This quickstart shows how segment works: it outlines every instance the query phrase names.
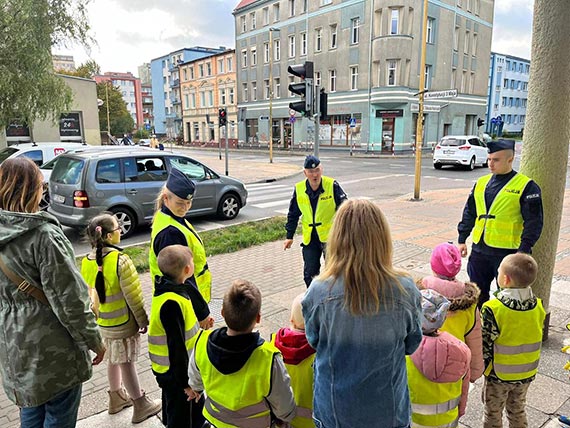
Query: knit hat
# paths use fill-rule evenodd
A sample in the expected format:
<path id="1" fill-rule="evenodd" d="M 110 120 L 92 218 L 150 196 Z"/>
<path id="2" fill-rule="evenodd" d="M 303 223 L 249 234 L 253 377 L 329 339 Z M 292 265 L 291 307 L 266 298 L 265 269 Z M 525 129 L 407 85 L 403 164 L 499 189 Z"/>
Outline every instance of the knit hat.
<path id="1" fill-rule="evenodd" d="M 461 254 L 458 248 L 454 245 L 447 243 L 443 243 L 435 247 L 431 256 L 430 262 L 433 272 L 445 279 L 454 279 L 461 269 Z"/>
<path id="2" fill-rule="evenodd" d="M 434 290 L 428 289 L 420 290 L 422 297 L 421 303 L 422 307 L 422 332 L 425 334 L 430 334 L 434 332 L 442 326 L 445 320 L 450 303 L 446 298 Z"/>

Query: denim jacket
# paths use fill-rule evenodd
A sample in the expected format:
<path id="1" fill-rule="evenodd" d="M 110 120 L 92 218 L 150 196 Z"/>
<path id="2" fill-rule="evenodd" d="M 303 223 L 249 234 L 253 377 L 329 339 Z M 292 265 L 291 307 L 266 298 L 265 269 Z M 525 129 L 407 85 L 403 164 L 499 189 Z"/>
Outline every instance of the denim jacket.
<path id="1" fill-rule="evenodd" d="M 410 277 L 398 277 L 404 292 L 394 285 L 392 298 L 385 307 L 382 303 L 378 314 L 363 316 L 353 316 L 344 308 L 344 283 L 343 278 L 322 280 L 314 279 L 302 303 L 307 338 L 311 346 L 317 350 L 314 366 L 314 417 L 316 426 L 329 428 L 354 427 L 400 428 L 409 426 L 411 415 L 406 369 L 405 356 L 413 353 L 422 340 L 420 294 Z"/>

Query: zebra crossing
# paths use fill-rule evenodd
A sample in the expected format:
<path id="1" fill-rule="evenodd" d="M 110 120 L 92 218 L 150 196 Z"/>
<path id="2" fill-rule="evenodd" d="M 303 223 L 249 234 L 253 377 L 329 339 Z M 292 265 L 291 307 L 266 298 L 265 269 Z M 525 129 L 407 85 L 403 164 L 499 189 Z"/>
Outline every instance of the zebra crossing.
<path id="1" fill-rule="evenodd" d="M 262 209 L 275 208 L 275 212 L 282 214 L 287 214 L 289 202 L 291 198 L 293 189 L 291 185 L 270 183 L 247 184 L 248 195 L 249 193 L 247 204 L 251 207 Z"/>

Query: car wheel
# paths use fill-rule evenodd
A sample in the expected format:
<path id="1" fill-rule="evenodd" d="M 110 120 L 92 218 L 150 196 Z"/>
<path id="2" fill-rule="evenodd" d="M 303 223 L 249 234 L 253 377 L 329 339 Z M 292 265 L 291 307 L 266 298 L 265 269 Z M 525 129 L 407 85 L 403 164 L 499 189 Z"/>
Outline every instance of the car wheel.
<path id="1" fill-rule="evenodd" d="M 469 164 L 468 167 L 469 170 L 472 171 L 475 169 L 475 164 L 476 160 L 474 156 L 471 159 Z"/>
<path id="2" fill-rule="evenodd" d="M 136 226 L 136 218 L 133 212 L 129 209 L 125 207 L 115 207 L 110 210 L 117 218 L 121 231 L 121 236 L 123 239 L 128 237 L 133 233 Z"/>
<path id="3" fill-rule="evenodd" d="M 222 198 L 219 203 L 217 213 L 220 218 L 225 220 L 229 220 L 235 218 L 238 214 L 241 207 L 240 202 L 237 195 L 232 193 L 226 193 Z"/>
<path id="4" fill-rule="evenodd" d="M 442 164 L 440 163 L 434 163 L 433 165 L 434 169 L 438 169 L 438 170 L 442 168 Z"/>

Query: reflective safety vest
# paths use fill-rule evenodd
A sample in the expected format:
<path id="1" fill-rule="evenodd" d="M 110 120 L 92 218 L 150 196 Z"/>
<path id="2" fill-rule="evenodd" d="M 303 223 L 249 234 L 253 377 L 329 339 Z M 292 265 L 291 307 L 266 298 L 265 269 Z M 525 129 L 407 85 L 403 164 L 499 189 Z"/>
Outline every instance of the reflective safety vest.
<path id="1" fill-rule="evenodd" d="M 120 287 L 120 282 L 117 274 L 119 251 L 112 250 L 103 257 L 103 274 L 105 285 L 105 303 L 100 302 L 97 324 L 103 327 L 113 327 L 122 325 L 128 322 L 129 318 L 129 310 L 122 291 Z M 88 286 L 94 289 L 98 270 L 97 262 L 84 257 L 82 261 L 81 273 Z"/>
<path id="2" fill-rule="evenodd" d="M 297 409 L 296 416 L 290 424 L 294 428 L 315 428 L 312 412 L 313 406 L 313 366 L 316 353 L 314 353 L 297 364 L 284 364 L 290 377 L 291 384 Z M 271 334 L 271 343 L 275 346 L 275 334 Z"/>
<path id="3" fill-rule="evenodd" d="M 458 427 L 459 406 L 462 389 L 462 378 L 455 382 L 443 383 L 438 383 L 428 380 L 417 368 L 409 356 L 406 356 L 406 363 L 409 389 L 412 411 L 412 428 L 425 428 L 430 427 L 445 428 Z"/>
<path id="4" fill-rule="evenodd" d="M 473 243 L 479 243 L 482 238 L 489 247 L 508 249 L 516 249 L 520 246 L 524 223 L 520 207 L 520 199 L 523 192 L 530 179 L 523 174 L 517 173 L 498 193 L 492 203 L 490 208 L 486 208 L 485 197 L 485 189 L 493 175 L 491 174 L 479 178 L 475 186 L 474 195 L 477 216 L 473 231 Z"/>
<path id="5" fill-rule="evenodd" d="M 148 344 L 149 356 L 153 370 L 158 373 L 164 373 L 168 371 L 170 367 L 169 350 L 168 350 L 166 333 L 160 317 L 161 306 L 169 300 L 178 302 L 184 318 L 185 332 L 185 345 L 189 357 L 194 346 L 200 328 L 190 300 L 174 292 L 166 292 L 157 296 L 153 296 L 152 301 L 149 327 L 148 332 Z"/>
<path id="6" fill-rule="evenodd" d="M 158 266 L 157 256 L 154 252 L 154 240 L 158 233 L 169 226 L 175 227 L 183 233 L 185 237 L 189 247 L 192 252 L 195 272 L 194 275 L 198 289 L 208 304 L 211 298 L 211 274 L 208 267 L 204 245 L 198 234 L 189 222 L 185 220 L 186 227 L 181 224 L 172 217 L 159 210 L 155 215 L 152 226 L 151 235 L 151 240 L 149 254 L 149 266 L 154 289 L 154 282 L 156 275 L 163 276 Z"/>
<path id="7" fill-rule="evenodd" d="M 217 428 L 232 428 L 236 427 L 259 428 L 266 428 L 271 426 L 270 408 L 266 400 L 271 390 L 271 375 L 274 356 L 280 352 L 271 343 L 265 342 L 254 350 L 245 364 L 239 371 L 225 375 L 218 371 L 210 361 L 207 352 L 207 342 L 211 331 L 202 331 L 196 343 L 195 357 L 196 365 L 201 375 L 206 395 L 203 413 L 207 420 Z"/>
<path id="8" fill-rule="evenodd" d="M 477 306 L 476 302 L 471 306 L 463 310 L 453 311 L 448 312 L 444 323 L 440 329 L 440 331 L 446 331 L 461 341 L 465 342 L 465 336 L 471 332 L 475 325 Z"/>
<path id="9" fill-rule="evenodd" d="M 537 371 L 539 362 L 545 313 L 541 299 L 537 299 L 537 305 L 531 310 L 515 310 L 506 306 L 498 298 L 485 302 L 483 307 L 491 308 L 499 329 L 499 335 L 493 344 L 493 362 L 485 369 L 485 375 L 489 375 L 492 369 L 499 379 L 505 381 L 515 381 L 527 379 L 535 375 Z"/>
<path id="10" fill-rule="evenodd" d="M 307 188 L 307 180 L 300 181 L 296 185 L 296 200 L 302 215 L 302 225 L 303 245 L 309 245 L 313 228 L 316 229 L 320 242 L 326 243 L 336 210 L 336 206 L 333 187 L 334 179 L 322 175 L 322 185 L 324 192 L 320 194 L 317 206 L 316 213 L 313 212 L 309 196 L 306 192 Z"/>

